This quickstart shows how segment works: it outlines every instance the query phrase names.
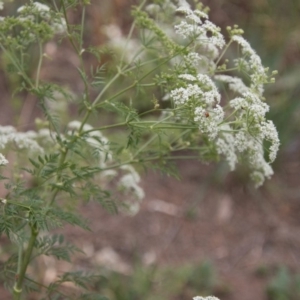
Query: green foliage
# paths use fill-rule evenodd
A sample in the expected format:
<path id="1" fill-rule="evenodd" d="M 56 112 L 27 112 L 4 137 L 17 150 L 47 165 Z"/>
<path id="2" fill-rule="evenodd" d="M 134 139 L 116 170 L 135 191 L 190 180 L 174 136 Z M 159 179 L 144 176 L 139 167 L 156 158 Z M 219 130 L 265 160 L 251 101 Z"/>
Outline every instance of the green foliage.
<path id="1" fill-rule="evenodd" d="M 108 272 L 106 276 L 107 280 L 101 284 L 101 289 L 113 300 L 123 300 L 142 299 L 149 300 L 178 299 L 175 297 L 180 297 L 180 299 L 188 299 L 197 294 L 210 295 L 215 293 L 219 286 L 219 282 L 216 280 L 216 276 L 214 268 L 212 264 L 208 262 L 204 262 L 191 265 L 187 264 L 179 267 L 167 267 L 149 266 L 145 267 L 138 263 L 135 264 L 132 273 L 126 275 L 115 272 Z"/>
<path id="2" fill-rule="evenodd" d="M 99 275 L 89 274 L 79 271 L 75 272 L 66 272 L 55 281 L 48 286 L 46 292 L 47 296 L 42 299 L 56 299 L 57 296 L 59 300 L 61 296 L 65 297 L 62 299 L 74 299 L 74 297 L 77 299 L 84 299 L 107 300 L 106 296 L 101 295 L 98 293 L 86 292 L 86 290 L 92 289 L 99 280 L 103 280 L 103 276 Z M 72 283 L 81 290 L 85 290 L 79 293 L 77 292 L 73 293 L 73 295 L 68 295 L 56 292 L 59 291 L 59 287 L 65 283 Z"/>
<path id="3" fill-rule="evenodd" d="M 292 274 L 288 268 L 284 266 L 281 266 L 276 273 L 269 283 L 266 290 L 268 296 L 270 300 L 295 300 L 299 299 L 300 295 L 300 274 Z"/>
<path id="4" fill-rule="evenodd" d="M 35 241 L 35 247 L 38 251 L 40 256 L 41 255 L 43 254 L 49 256 L 53 256 L 59 260 L 64 260 L 70 262 L 71 262 L 71 255 L 75 252 L 82 252 L 77 247 L 68 243 L 64 244 L 64 236 L 62 235 L 55 235 L 53 236 L 46 236 L 39 238 Z"/>
<path id="5" fill-rule="evenodd" d="M 52 235 L 51 231 L 67 224 L 90 230 L 88 222 L 79 212 L 82 201 L 97 201 L 107 212 L 116 214 L 121 208 L 132 214 L 136 213 L 144 196 L 137 170 L 151 168 L 177 176 L 174 161 L 178 159 L 193 159 L 214 161 L 224 157 L 233 171 L 237 163 L 246 163 L 251 171 L 251 178 L 259 185 L 273 174 L 270 164 L 275 159 L 279 144 L 276 129 L 273 124 L 265 115 L 269 108 L 263 97 L 263 85 L 273 82 L 272 73 L 262 66 L 260 59 L 236 27 L 230 29 L 226 41 L 219 27 L 208 21 L 207 9 L 200 5 L 196 11 L 186 6 L 178 9 L 169 1 L 156 1 L 151 9 L 144 0 L 131 12 L 135 20 L 126 38 L 116 33 L 117 43 L 111 35 L 105 49 L 85 45 L 87 1 L 64 0 L 49 2 L 49 6 L 38 2 L 29 1 L 10 16 L 3 17 L 0 22 L 0 46 L 8 72 L 18 78 L 15 94 L 22 99 L 34 99 L 44 118 L 35 121 L 36 129 L 22 133 L 12 126 L 0 126 L 0 159 L 0 169 L 7 165 L 8 177 L 0 175 L 8 194 L 0 202 L 0 234 L 7 235 L 13 246 L 13 254 L 4 266 L 6 283 L 15 300 L 35 291 L 45 293 L 47 299 L 105 299 L 97 293 L 95 285 L 100 277 L 75 271 L 64 273 L 48 286 L 41 285 L 38 278 L 28 276 L 28 267 L 34 268 L 35 257 L 44 255 L 71 262 L 71 256 L 80 250 L 61 235 Z M 132 277 L 116 275 L 111 287 L 115 299 L 140 299 L 153 292 L 152 278 L 157 277 L 155 268 L 146 270 L 137 267 Z M 47 48 L 53 44 L 61 52 L 65 43 L 73 50 L 74 59 L 67 74 L 76 73 L 76 81 L 70 89 L 47 78 L 44 67 L 57 57 Z M 187 292 L 188 298 L 200 287 L 207 294 L 215 285 L 213 268 L 209 263 L 186 268 L 168 278 L 177 279 L 192 292 Z M 224 56 L 234 43 L 239 49 L 237 56 L 227 63 Z M 97 66 L 89 66 L 88 51 L 97 58 Z M 68 281 L 81 291 L 69 289 L 64 295 L 64 285 Z M 268 145 L 269 159 L 264 158 L 264 145 Z M 219 90 L 218 80 L 222 82 L 225 92 Z M 221 97 L 232 96 L 224 105 Z M 108 62 L 107 54 L 112 54 L 114 62 Z M 81 18 L 69 18 L 73 14 L 78 14 Z M 246 73 L 248 77 L 246 84 L 242 81 Z M 77 25 L 69 21 L 81 19 Z M 73 120 L 76 112 L 79 120 Z"/>

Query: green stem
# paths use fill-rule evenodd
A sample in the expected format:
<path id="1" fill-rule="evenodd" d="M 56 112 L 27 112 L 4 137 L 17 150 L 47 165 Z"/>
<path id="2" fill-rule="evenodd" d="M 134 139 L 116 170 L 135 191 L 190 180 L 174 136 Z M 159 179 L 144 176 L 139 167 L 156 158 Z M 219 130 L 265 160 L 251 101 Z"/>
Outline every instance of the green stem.
<path id="1" fill-rule="evenodd" d="M 157 135 L 155 135 L 151 137 L 148 141 L 144 143 L 145 144 L 141 146 L 133 156 L 133 158 L 136 158 L 139 153 L 141 152 L 154 141 L 157 137 Z"/>
<path id="2" fill-rule="evenodd" d="M 91 110 L 88 110 L 85 115 L 82 122 L 78 132 L 79 134 L 76 138 L 75 136 L 74 143 L 83 133 L 82 131 L 85 123 L 89 117 Z M 59 170 L 65 161 L 68 154 L 69 149 L 67 148 L 65 148 L 61 150 L 61 155 L 59 163 Z M 54 202 L 59 191 L 60 190 L 56 189 L 51 198 L 50 203 L 49 201 L 49 206 L 52 206 Z M 62 171 L 59 171 L 56 176 L 57 180 L 60 180 L 60 178 Z"/>
<path id="3" fill-rule="evenodd" d="M 150 87 L 158 85 L 155 83 L 150 83 L 148 84 L 140 84 L 137 86 L 144 87 Z"/>
<path id="4" fill-rule="evenodd" d="M 232 43 L 232 41 L 233 43 L 232 38 L 228 43 L 219 57 L 215 64 L 217 66 L 224 55 L 228 49 L 229 47 Z"/>
<path id="5" fill-rule="evenodd" d="M 86 77 L 86 73 L 84 68 L 84 64 L 82 56 L 83 52 L 84 54 L 84 49 L 82 48 L 83 38 L 84 25 L 85 19 L 86 9 L 85 5 L 82 12 L 80 37 L 81 37 L 80 41 L 79 46 L 76 45 L 73 38 L 71 33 L 71 29 L 67 16 L 67 10 L 65 4 L 63 0 L 61 0 L 61 4 L 64 17 L 66 21 L 68 38 L 80 61 L 80 68 L 78 68 Z M 83 81 L 85 88 L 85 92 L 84 92 L 86 100 L 89 101 L 88 85 L 87 81 L 83 78 L 82 77 L 80 72 L 79 70 L 80 75 L 83 80 Z"/>
<path id="6" fill-rule="evenodd" d="M 12 204 L 18 206 L 28 209 L 29 212 L 31 209 L 31 207 L 30 206 L 26 206 L 26 205 L 19 203 L 21 202 L 16 202 L 11 200 L 7 200 L 8 205 L 9 204 Z"/>
<path id="7" fill-rule="evenodd" d="M 30 282 L 34 283 L 34 284 L 39 286 L 45 289 L 46 291 L 47 289 L 48 295 L 49 293 L 50 295 L 49 290 L 51 290 L 54 288 L 50 285 L 46 285 L 36 281 L 31 278 L 30 278 L 26 276 L 25 275 L 25 279 Z M 65 294 L 58 290 L 55 290 L 55 294 L 56 293 L 64 297 L 64 299 L 67 299 L 71 297 L 69 297 Z M 10 270 L 6 270 L 7 273 L 11 273 L 11 274 L 15 275 L 15 272 L 14 272 Z"/>
<path id="8" fill-rule="evenodd" d="M 125 126 L 129 123 L 127 122 L 121 122 L 121 123 L 109 125 L 96 128 L 95 128 L 82 132 L 82 135 L 92 132 L 96 131 L 100 131 L 112 128 Z"/>
<path id="9" fill-rule="evenodd" d="M 141 128 L 146 128 L 153 129 L 154 127 L 157 129 L 196 129 L 199 127 L 195 125 L 188 125 L 175 123 L 169 122 L 161 123 L 153 121 L 148 121 L 138 122 L 132 121 L 128 123 L 130 125 Z"/>
<path id="10" fill-rule="evenodd" d="M 103 95 L 106 91 L 118 78 L 121 74 L 120 70 L 106 85 L 98 95 L 95 100 L 94 99 L 93 106 L 94 106 L 98 103 Z"/>
<path id="11" fill-rule="evenodd" d="M 18 261 L 17 270 L 17 274 L 20 274 L 21 270 L 22 263 L 23 253 L 23 242 L 21 241 L 19 246 L 18 253 Z"/>
<path id="12" fill-rule="evenodd" d="M 83 128 L 89 117 L 91 112 L 90 108 L 89 110 L 87 110 L 84 117 L 82 123 L 81 121 L 81 125 L 78 131 L 79 137 L 82 133 Z"/>
<path id="13" fill-rule="evenodd" d="M 34 225 L 30 225 L 31 229 L 31 234 L 25 254 L 20 268 L 20 272 L 16 274 L 16 281 L 13 290 L 13 299 L 16 300 L 20 300 L 21 298 L 23 282 L 24 280 L 28 264 L 29 264 L 35 242 L 39 232 L 38 231 L 35 224 Z M 18 269 L 19 271 L 19 267 L 18 265 Z"/>
<path id="14" fill-rule="evenodd" d="M 121 65 L 123 60 L 124 60 L 124 55 L 125 57 L 126 50 L 128 43 L 132 36 L 136 23 L 134 22 L 133 22 L 130 29 L 129 33 L 127 37 L 125 46 L 122 55 L 121 60 Z M 141 4 L 140 4 L 138 8 L 139 10 L 143 7 L 146 2 L 146 0 L 143 0 Z"/>
<path id="15" fill-rule="evenodd" d="M 37 70 L 36 77 L 36 81 L 35 88 L 37 89 L 39 85 L 40 75 L 41 68 L 43 59 L 43 53 L 42 49 L 43 50 L 41 42 L 39 40 L 39 58 Z"/>
<path id="16" fill-rule="evenodd" d="M 108 102 L 109 102 L 115 98 L 116 98 L 124 93 L 129 90 L 133 88 L 137 85 L 138 81 L 135 81 L 134 83 L 126 88 L 125 88 L 114 95 L 107 100 L 105 101 Z M 94 103 L 95 105 L 96 100 Z M 100 104 L 101 106 L 101 103 Z"/>
<path id="17" fill-rule="evenodd" d="M 61 167 L 65 160 L 67 156 L 68 150 L 69 149 L 63 149 L 62 152 L 61 157 L 59 163 L 59 168 Z M 59 191 L 60 190 L 56 189 L 49 203 L 49 206 L 52 206 Z M 57 181 L 60 180 L 61 172 L 63 171 L 60 171 L 57 175 Z"/>
<path id="18" fill-rule="evenodd" d="M 137 80 L 132 84 L 126 88 L 125 88 L 108 99 L 105 101 L 108 102 L 124 93 L 125 92 L 137 86 L 139 83 L 153 72 L 170 60 L 172 58 L 168 58 L 151 70 L 145 74 Z M 94 107 L 98 107 L 96 105 L 100 100 L 105 91 L 109 88 L 112 83 L 121 75 L 121 72 L 118 72 L 114 77 L 105 87 L 97 97 L 94 101 L 93 104 Z"/>
<path id="19" fill-rule="evenodd" d="M 86 5 L 83 6 L 82 15 L 81 21 L 80 34 L 80 49 L 82 49 L 83 43 L 83 35 L 85 22 L 86 6 Z"/>
<path id="20" fill-rule="evenodd" d="M 230 72 L 238 70 L 238 68 L 236 67 L 232 68 L 231 68 L 224 70 L 216 70 L 215 73 L 219 73 Z"/>
<path id="21" fill-rule="evenodd" d="M 168 58 L 166 57 L 162 57 L 164 58 L 158 57 L 160 58 L 151 59 L 147 61 L 143 62 L 140 63 L 133 66 L 129 67 L 122 72 L 123 74 L 127 74 L 126 73 L 134 71 L 134 70 L 149 64 L 151 64 L 157 61 L 164 60 L 164 61 Z"/>
<path id="22" fill-rule="evenodd" d="M 156 122 L 151 126 L 149 127 L 152 129 L 158 125 L 161 124 L 169 124 L 169 122 L 164 122 L 167 120 L 174 117 L 174 113 L 172 112 L 170 115 L 163 119 Z"/>

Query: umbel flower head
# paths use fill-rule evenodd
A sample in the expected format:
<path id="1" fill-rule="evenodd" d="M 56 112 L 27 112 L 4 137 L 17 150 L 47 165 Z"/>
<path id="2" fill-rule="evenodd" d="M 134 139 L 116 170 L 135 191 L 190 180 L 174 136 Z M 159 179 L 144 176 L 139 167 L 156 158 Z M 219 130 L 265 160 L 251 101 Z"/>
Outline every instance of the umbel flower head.
<path id="1" fill-rule="evenodd" d="M 173 64 L 175 74 L 173 86 L 166 86 L 166 94 L 163 99 L 171 100 L 176 122 L 198 126 L 200 136 L 209 141 L 211 147 L 219 156 L 223 156 L 228 163 L 230 170 L 234 170 L 239 163 L 246 164 L 250 171 L 250 176 L 257 187 L 263 184 L 264 180 L 274 174 L 270 164 L 275 160 L 280 144 L 276 128 L 272 121 L 266 119 L 266 114 L 269 110 L 269 106 L 265 101 L 263 95 L 265 84 L 273 82 L 275 72 L 269 73 L 268 69 L 263 66 L 260 58 L 248 42 L 241 36 L 242 31 L 235 26 L 233 29 L 229 28 L 229 39 L 228 43 L 218 27 L 210 21 L 206 10 L 201 6 L 193 10 L 186 0 L 181 0 L 178 7 L 174 10 L 175 18 L 174 33 L 175 38 L 169 44 L 176 43 L 184 46 L 184 51 L 178 54 Z M 239 48 L 240 55 L 230 61 L 230 73 L 226 64 L 220 66 L 226 52 L 230 45 L 234 45 Z M 244 83 L 245 73 L 248 81 Z M 231 98 L 225 100 L 225 94 Z M 267 151 L 268 155 L 263 154 Z"/>
<path id="2" fill-rule="evenodd" d="M 192 299 L 194 300 L 220 300 L 220 299 L 214 296 L 200 297 L 202 296 L 197 296 Z"/>

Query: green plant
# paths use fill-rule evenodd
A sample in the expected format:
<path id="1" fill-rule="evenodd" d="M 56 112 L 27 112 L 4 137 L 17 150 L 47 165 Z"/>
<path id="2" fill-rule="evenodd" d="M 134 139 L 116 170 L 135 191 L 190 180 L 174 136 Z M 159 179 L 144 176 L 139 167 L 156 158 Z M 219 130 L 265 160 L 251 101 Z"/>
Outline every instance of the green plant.
<path id="1" fill-rule="evenodd" d="M 158 279 L 161 278 L 162 282 L 162 287 L 169 287 L 168 289 L 164 288 L 165 292 L 164 297 L 166 299 L 171 299 L 177 296 L 181 299 L 187 299 L 191 297 L 195 294 L 200 293 L 206 295 L 215 293 L 219 285 L 219 283 L 216 275 L 216 271 L 212 263 L 208 261 L 201 262 L 192 264 L 186 264 L 182 266 L 174 268 L 174 267 L 163 270 L 157 277 Z M 163 294 L 161 292 L 157 294 Z"/>
<path id="2" fill-rule="evenodd" d="M 170 1 L 155 1 L 146 6 L 145 0 L 133 9 L 134 22 L 124 42 L 122 52 L 110 66 L 102 62 L 103 50 L 84 43 L 86 9 L 90 4 L 88 0 L 61 0 L 48 5 L 32 1 L 17 9 L 16 14 L 0 19 L 0 47 L 7 63 L 7 70 L 19 77 L 20 83 L 15 92 L 22 96 L 33 95 L 45 119 L 37 119 L 34 131 L 21 132 L 12 126 L 0 126 L 0 162 L 3 172 L 1 178 L 7 191 L 1 201 L 0 233 L 6 235 L 15 247 L 15 251 L 5 264 L 4 273 L 7 288 L 11 291 L 15 300 L 21 299 L 27 292 L 38 290 L 45 299 L 105 299 L 94 288 L 95 275 L 78 272 L 64 273 L 47 287 L 28 274 L 27 269 L 34 259 L 41 255 L 53 256 L 57 259 L 70 261 L 73 253 L 80 250 L 65 241 L 62 235 L 51 235 L 52 229 L 69 224 L 89 230 L 88 222 L 82 218 L 77 210 L 80 200 L 96 201 L 113 214 L 121 208 L 135 214 L 144 195 L 144 191 L 139 185 L 140 177 L 137 171 L 142 168 L 155 167 L 173 173 L 172 161 L 193 158 L 210 161 L 224 157 L 232 171 L 240 163 L 245 163 L 255 184 L 259 186 L 274 173 L 270 165 L 275 160 L 279 145 L 276 127 L 265 116 L 269 108 L 263 97 L 264 85 L 273 82 L 275 73 L 264 68 L 259 57 L 242 36 L 242 30 L 236 26 L 227 28 L 228 36 L 227 42 L 218 27 L 208 20 L 208 9 L 196 1 L 194 10 L 186 1 L 180 1 L 179 7 Z M 43 65 L 51 54 L 46 52 L 46 46 L 50 41 L 58 45 L 67 40 L 76 55 L 76 68 L 83 87 L 76 95 L 63 86 L 43 79 L 42 74 Z M 66 282 L 72 282 L 82 289 L 62 293 L 61 286 Z M 81 12 L 80 24 L 71 24 L 68 17 L 71 11 Z M 95 55 L 98 60 L 97 66 L 89 68 L 85 61 L 87 53 Z M 65 102 L 71 103 L 76 107 L 80 120 L 74 120 Z M 141 101 L 150 103 L 151 109 L 139 112 L 136 103 Z M 228 49 L 235 45 L 236 59 L 224 59 Z M 35 53 L 35 73 L 31 69 L 32 53 Z M 108 114 L 114 116 L 102 124 L 102 117 Z M 110 42 L 109 47 L 116 53 L 115 44 Z M 136 29 L 139 33 L 140 40 L 134 39 Z M 189 155 L 182 154 L 182 150 L 190 150 Z M 119 84 L 125 81 L 125 87 Z"/>
<path id="3" fill-rule="evenodd" d="M 289 294 L 290 294 L 291 286 L 291 278 L 287 268 L 283 267 L 279 269 L 277 273 L 273 279 L 270 283 L 267 289 L 267 292 L 271 300 L 286 300 L 290 299 Z"/>
<path id="4" fill-rule="evenodd" d="M 277 271 L 275 275 L 269 283 L 266 290 L 268 296 L 270 300 L 294 300 L 299 299 L 300 293 L 300 287 L 299 274 L 291 274 L 290 270 L 286 267 L 285 266 L 281 266 Z"/>
<path id="5" fill-rule="evenodd" d="M 158 300 L 179 298 L 182 299 L 188 299 L 197 293 L 207 295 L 215 293 L 219 283 L 216 279 L 215 270 L 211 263 L 205 261 L 202 263 L 197 263 L 192 265 L 188 264 L 181 266 L 166 267 L 156 266 L 144 266 L 139 263 L 134 265 L 134 267 L 129 274 L 121 274 L 117 272 L 107 271 L 105 276 L 106 280 L 98 288 L 106 292 L 103 292 L 108 295 L 110 299 L 115 300 L 139 299 L 143 298 L 147 300 L 157 299 Z"/>

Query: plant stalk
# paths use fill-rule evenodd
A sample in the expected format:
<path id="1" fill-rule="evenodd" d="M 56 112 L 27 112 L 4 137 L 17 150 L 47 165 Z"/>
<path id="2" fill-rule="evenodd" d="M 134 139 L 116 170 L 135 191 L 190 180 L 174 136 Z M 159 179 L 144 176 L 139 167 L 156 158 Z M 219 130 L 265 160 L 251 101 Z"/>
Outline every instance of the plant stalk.
<path id="1" fill-rule="evenodd" d="M 28 246 L 24 255 L 21 266 L 20 271 L 16 276 L 16 281 L 13 290 L 13 300 L 20 300 L 21 298 L 23 282 L 24 280 L 28 264 L 29 264 L 35 242 L 39 232 L 35 224 L 30 226 L 31 228 L 31 235 L 29 241 Z"/>

